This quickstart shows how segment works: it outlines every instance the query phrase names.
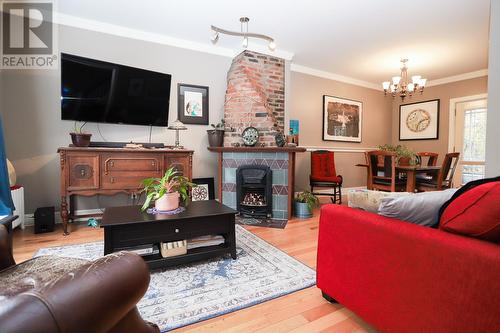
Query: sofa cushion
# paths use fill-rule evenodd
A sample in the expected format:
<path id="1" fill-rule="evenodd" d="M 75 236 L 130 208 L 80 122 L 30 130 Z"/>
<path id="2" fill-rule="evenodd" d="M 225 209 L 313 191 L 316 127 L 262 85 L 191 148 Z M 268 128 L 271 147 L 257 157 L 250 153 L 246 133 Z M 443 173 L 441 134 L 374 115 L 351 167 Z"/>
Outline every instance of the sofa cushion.
<path id="1" fill-rule="evenodd" d="M 428 192 L 418 193 L 410 196 L 394 197 L 388 197 L 382 198 L 378 213 L 383 216 L 395 218 L 409 222 L 425 226 L 433 226 L 438 224 L 439 220 L 439 210 L 443 204 L 449 200 L 457 190 L 455 188 L 442 191 Z"/>
<path id="2" fill-rule="evenodd" d="M 404 192 L 389 192 L 377 191 L 365 189 L 352 189 L 348 191 L 348 206 L 352 208 L 356 208 L 375 213 L 377 213 L 382 199 L 386 197 L 397 197 L 404 196 L 413 195 L 412 193 Z"/>
<path id="3" fill-rule="evenodd" d="M 483 180 L 466 185 L 463 190 L 446 203 L 441 215 L 440 220 L 439 228 L 445 231 L 494 242 L 500 243 L 500 179 L 491 179 Z"/>

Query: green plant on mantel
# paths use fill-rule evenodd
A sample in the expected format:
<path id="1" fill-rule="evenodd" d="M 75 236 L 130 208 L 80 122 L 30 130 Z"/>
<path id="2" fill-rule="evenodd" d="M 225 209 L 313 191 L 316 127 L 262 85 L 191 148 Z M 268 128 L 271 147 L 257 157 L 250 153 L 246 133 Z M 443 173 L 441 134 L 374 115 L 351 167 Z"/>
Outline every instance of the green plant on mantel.
<path id="1" fill-rule="evenodd" d="M 301 203 L 306 203 L 311 212 L 315 207 L 319 206 L 319 199 L 313 194 L 309 191 L 303 191 L 296 193 L 294 200 Z"/>
<path id="2" fill-rule="evenodd" d="M 189 197 L 189 189 L 198 186 L 190 181 L 187 177 L 181 175 L 173 166 L 166 171 L 163 177 L 159 178 L 147 178 L 142 181 L 143 188 L 142 192 L 146 193 L 146 199 L 142 209 L 143 211 L 147 209 L 152 201 L 154 201 L 160 198 L 167 193 L 179 192 L 181 200 L 184 204 L 187 204 Z"/>
<path id="3" fill-rule="evenodd" d="M 386 144 L 384 145 L 380 145 L 377 147 L 381 150 L 396 153 L 398 160 L 402 158 L 407 158 L 409 161 L 410 165 L 414 165 L 418 164 L 418 157 L 411 149 L 406 146 L 402 145 L 396 145 Z"/>
<path id="4" fill-rule="evenodd" d="M 225 121 L 226 120 L 222 119 L 221 120 L 219 123 L 215 124 L 211 124 L 211 126 L 213 129 L 214 130 L 224 130 L 225 128 Z"/>

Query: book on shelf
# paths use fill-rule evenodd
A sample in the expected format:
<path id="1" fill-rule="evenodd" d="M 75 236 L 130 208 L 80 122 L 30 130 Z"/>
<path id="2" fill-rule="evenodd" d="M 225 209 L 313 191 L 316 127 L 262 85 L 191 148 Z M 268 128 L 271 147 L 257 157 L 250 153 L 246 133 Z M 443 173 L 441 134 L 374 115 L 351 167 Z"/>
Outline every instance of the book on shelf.
<path id="1" fill-rule="evenodd" d="M 209 235 L 205 236 L 202 236 L 190 239 L 187 240 L 187 249 L 193 249 L 201 247 L 213 246 L 220 245 L 225 243 L 225 238 L 221 235 Z"/>
<path id="2" fill-rule="evenodd" d="M 159 247 L 158 246 L 153 244 L 148 244 L 150 245 L 144 245 L 131 247 L 120 249 L 122 250 L 134 253 L 138 255 L 143 256 L 155 255 L 160 253 Z"/>

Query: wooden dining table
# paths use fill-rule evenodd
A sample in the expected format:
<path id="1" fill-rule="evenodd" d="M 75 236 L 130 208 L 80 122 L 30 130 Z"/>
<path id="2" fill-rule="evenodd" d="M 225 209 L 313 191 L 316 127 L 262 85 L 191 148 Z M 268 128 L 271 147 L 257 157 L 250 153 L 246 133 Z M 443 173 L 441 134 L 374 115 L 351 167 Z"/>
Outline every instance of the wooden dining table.
<path id="1" fill-rule="evenodd" d="M 417 165 L 411 166 L 396 166 L 396 172 L 401 173 L 406 173 L 406 192 L 414 192 L 416 188 L 416 180 L 417 174 L 422 173 L 438 173 L 442 166 L 427 166 Z M 367 169 L 367 186 L 370 182 L 371 176 L 368 169 L 369 165 L 367 164 L 356 164 L 357 167 L 363 167 Z"/>

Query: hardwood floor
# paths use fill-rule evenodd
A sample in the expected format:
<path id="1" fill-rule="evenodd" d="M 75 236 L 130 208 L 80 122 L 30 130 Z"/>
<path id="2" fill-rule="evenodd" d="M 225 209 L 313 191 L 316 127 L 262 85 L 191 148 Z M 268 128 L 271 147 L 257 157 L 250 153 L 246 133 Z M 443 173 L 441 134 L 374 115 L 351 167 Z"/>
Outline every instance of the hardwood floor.
<path id="1" fill-rule="evenodd" d="M 171 332 L 267 332 L 271 333 L 290 332 L 303 332 L 307 333 L 320 332 L 376 332 L 372 327 L 346 308 L 337 304 L 331 304 L 322 298 L 320 290 L 315 287 L 311 287 L 285 296 L 244 309 L 178 329 Z M 258 227 L 245 227 L 250 231 L 285 252 L 314 269 L 316 265 L 316 257 L 319 211 L 316 211 L 313 218 L 305 220 L 292 219 L 284 230 Z M 72 224 L 70 228 L 71 234 L 67 237 L 62 236 L 62 227 L 58 225 L 55 232 L 44 234 L 34 235 L 32 227 L 21 230 L 15 229 L 13 239 L 15 260 L 19 262 L 29 259 L 38 248 L 97 241 L 103 239 L 103 230 L 88 227 L 84 224 Z"/>

